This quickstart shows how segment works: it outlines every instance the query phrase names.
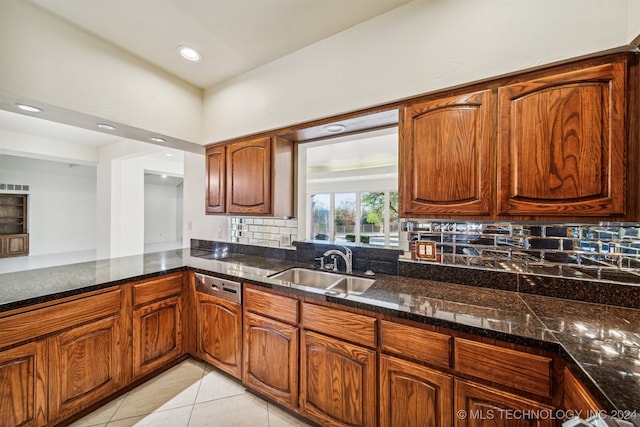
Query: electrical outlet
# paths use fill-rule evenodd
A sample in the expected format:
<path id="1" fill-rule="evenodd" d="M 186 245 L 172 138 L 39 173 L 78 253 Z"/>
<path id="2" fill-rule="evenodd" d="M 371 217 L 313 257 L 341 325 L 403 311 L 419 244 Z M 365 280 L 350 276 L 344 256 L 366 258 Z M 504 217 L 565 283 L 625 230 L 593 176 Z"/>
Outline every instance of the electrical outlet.
<path id="1" fill-rule="evenodd" d="M 281 235 L 280 238 L 280 246 L 285 246 L 287 247 L 291 245 L 291 239 L 290 235 Z"/>
<path id="2" fill-rule="evenodd" d="M 436 260 L 436 243 L 428 241 L 422 241 L 416 242 L 415 249 L 417 258 L 419 259 Z"/>

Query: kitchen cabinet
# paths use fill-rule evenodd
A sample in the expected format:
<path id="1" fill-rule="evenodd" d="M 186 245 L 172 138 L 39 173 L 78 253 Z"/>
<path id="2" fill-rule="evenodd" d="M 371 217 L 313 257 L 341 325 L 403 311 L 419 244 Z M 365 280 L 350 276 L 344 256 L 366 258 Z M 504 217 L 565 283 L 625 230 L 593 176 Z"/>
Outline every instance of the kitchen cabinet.
<path id="1" fill-rule="evenodd" d="M 197 292 L 196 296 L 197 312 L 197 355 L 205 361 L 235 377 L 241 379 L 242 357 L 242 309 L 241 305 L 221 298 Z"/>
<path id="2" fill-rule="evenodd" d="M 7 427 L 23 426 L 28 427 L 44 426 L 47 422 L 47 404 L 46 399 L 47 393 L 46 370 L 47 362 L 46 345 L 44 341 L 35 341 L 4 351 L 0 351 L 0 406 L 0 427 Z"/>
<path id="3" fill-rule="evenodd" d="M 0 258 L 5 257 L 28 255 L 29 251 L 29 236 L 27 233 L 27 205 L 28 195 L 24 194 L 10 194 L 0 194 Z"/>
<path id="4" fill-rule="evenodd" d="M 215 146 L 211 147 L 206 150 L 206 170 L 207 174 L 206 189 L 206 214 L 226 213 L 226 146 L 222 146 Z"/>
<path id="5" fill-rule="evenodd" d="M 401 121 L 400 164 L 401 217 L 409 217 L 417 215 L 466 215 L 481 216 L 490 214 L 491 204 L 492 130 L 492 99 L 490 90 L 412 104 L 403 109 Z"/>
<path id="6" fill-rule="evenodd" d="M 634 150 L 627 150 L 627 59 L 618 57 L 610 62 L 593 61 L 564 68 L 498 80 L 490 85 L 494 88 L 466 93 L 460 88 L 457 95 L 409 103 L 402 109 L 400 125 L 400 217 L 406 217 L 504 219 L 633 219 L 636 214 L 629 208 L 637 196 L 627 178 L 627 168 L 633 163 L 626 156 Z"/>
<path id="7" fill-rule="evenodd" d="M 551 427 L 555 425 L 555 421 L 551 415 L 554 413 L 554 408 L 519 396 L 515 394 L 509 393 L 463 380 L 455 379 L 455 427 L 462 427 Z"/>
<path id="8" fill-rule="evenodd" d="M 498 88 L 498 118 L 499 122 L 497 167 L 498 171 L 497 201 L 498 215 L 567 216 L 597 216 L 601 218 L 625 215 L 625 138 L 626 60 L 610 63 L 519 82 Z"/>
<path id="9" fill-rule="evenodd" d="M 299 347 L 298 310 L 298 300 L 262 291 L 245 285 L 244 300 L 243 372 L 242 376 L 244 385 L 263 395 L 267 396 L 290 408 L 296 408 L 298 404 L 298 369 Z"/>
<path id="10" fill-rule="evenodd" d="M 376 398 L 377 394 L 376 339 L 376 319 L 368 316 L 304 302 L 302 309 L 302 322 L 304 329 L 301 336 L 300 379 L 300 409 L 302 414 L 314 421 L 324 425 L 341 425 L 364 426 L 376 425 L 377 419 Z"/>
<path id="11" fill-rule="evenodd" d="M 70 416 L 98 401 L 109 396 L 124 386 L 123 376 L 122 355 L 124 351 L 122 344 L 121 320 L 118 315 L 110 318 L 97 320 L 58 334 L 49 340 L 49 422 L 53 424 Z"/>
<path id="12" fill-rule="evenodd" d="M 457 372 L 502 385 L 544 398 L 551 398 L 553 394 L 553 361 L 550 357 L 542 356 L 521 351 L 456 337 L 455 342 L 454 365 Z"/>
<path id="13" fill-rule="evenodd" d="M 412 362 L 384 355 L 380 355 L 379 381 L 380 385 L 380 427 L 405 426 L 452 426 L 453 390 L 453 376 Z"/>
<path id="14" fill-rule="evenodd" d="M 17 256 L 28 255 L 29 251 L 29 234 L 12 234 L 10 235 L 0 235 L 0 257 L 8 257 Z"/>
<path id="15" fill-rule="evenodd" d="M 250 313 L 245 313 L 244 340 L 244 365 L 243 382 L 252 389 L 292 408 L 297 407 L 298 365 L 298 328 Z"/>
<path id="16" fill-rule="evenodd" d="M 238 215 L 292 216 L 293 212 L 293 147 L 292 142 L 280 137 L 261 137 L 247 140 L 242 140 L 208 147 L 206 153 L 207 178 L 206 193 L 206 212 L 212 214 L 222 213 Z"/>
<path id="17" fill-rule="evenodd" d="M 124 330 L 127 316 L 123 315 L 123 293 L 121 287 L 107 291 L 86 295 L 56 303 L 44 303 L 37 307 L 3 314 L 0 320 L 0 373 L 0 387 L 4 390 L 0 408 L 13 419 L 20 420 L 28 425 L 53 425 L 81 411 L 97 401 L 109 396 L 125 385 L 127 362 Z"/>
<path id="18" fill-rule="evenodd" d="M 572 372 L 567 368 L 564 369 L 564 383 L 563 406 L 564 409 L 583 414 L 583 418 L 588 418 L 585 414 L 595 414 L 602 410 L 603 407 L 597 403 L 597 401 Z"/>
<path id="19" fill-rule="evenodd" d="M 133 357 L 133 372 L 134 378 L 139 378 L 165 365 L 170 361 L 182 356 L 183 352 L 182 321 L 182 274 L 178 274 L 133 284 L 133 340 L 134 344 Z"/>
<path id="20" fill-rule="evenodd" d="M 376 352 L 367 348 L 309 331 L 303 331 L 301 340 L 300 395 L 301 412 L 312 420 L 324 425 L 336 425 L 369 426 L 376 425 Z"/>

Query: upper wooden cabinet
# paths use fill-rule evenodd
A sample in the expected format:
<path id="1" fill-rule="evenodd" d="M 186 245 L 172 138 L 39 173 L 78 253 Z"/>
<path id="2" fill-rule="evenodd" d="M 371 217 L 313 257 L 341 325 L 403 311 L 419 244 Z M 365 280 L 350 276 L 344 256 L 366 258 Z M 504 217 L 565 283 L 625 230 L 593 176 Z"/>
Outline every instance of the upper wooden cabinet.
<path id="1" fill-rule="evenodd" d="M 206 156 L 207 177 L 206 186 L 206 213 L 221 213 L 244 215 L 258 215 L 289 216 L 293 215 L 293 146 L 291 141 L 277 137 L 264 137 L 212 146 L 207 149 Z"/>
<path id="2" fill-rule="evenodd" d="M 627 148 L 627 133 L 633 148 L 634 131 L 627 124 L 627 59 L 619 57 L 611 61 L 565 67 L 566 72 L 536 72 L 536 78 L 514 77 L 492 83 L 495 89 L 469 93 L 407 105 L 402 111 L 400 133 L 400 216 L 405 217 L 467 217 L 485 219 L 553 219 L 557 218 L 619 220 L 634 220 L 638 214 L 633 207 L 638 194 L 632 194 L 631 183 L 634 175 L 628 173 L 635 151 Z"/>
<path id="3" fill-rule="evenodd" d="M 608 216 L 625 214 L 625 123 L 626 61 L 621 61 L 512 84 L 498 89 L 499 110 L 498 155 L 498 215 Z"/>
<path id="4" fill-rule="evenodd" d="M 401 211 L 401 216 L 430 215 L 486 215 L 490 214 L 491 170 L 491 91 L 482 91 L 474 93 L 419 103 L 409 106 L 403 110 L 401 121 L 400 165 Z"/>
<path id="5" fill-rule="evenodd" d="M 226 209 L 226 146 L 215 146 L 207 149 L 206 154 L 206 167 L 207 171 L 206 190 L 206 213 L 225 213 Z"/>

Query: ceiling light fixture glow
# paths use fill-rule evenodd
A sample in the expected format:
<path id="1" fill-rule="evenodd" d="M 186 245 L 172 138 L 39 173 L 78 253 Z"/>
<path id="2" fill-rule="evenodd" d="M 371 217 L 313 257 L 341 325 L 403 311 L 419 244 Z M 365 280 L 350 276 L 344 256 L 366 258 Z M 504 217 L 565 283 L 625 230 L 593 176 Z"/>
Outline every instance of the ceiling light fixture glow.
<path id="1" fill-rule="evenodd" d="M 194 48 L 189 46 L 184 45 L 180 45 L 177 49 L 179 54 L 184 58 L 190 61 L 196 62 L 201 60 L 202 56 L 200 52 Z"/>
<path id="2" fill-rule="evenodd" d="M 340 124 L 333 124 L 322 127 L 324 130 L 331 133 L 338 133 L 343 132 L 346 128 L 344 125 Z"/>
<path id="3" fill-rule="evenodd" d="M 159 137 L 151 137 L 150 139 L 154 142 L 161 143 L 166 142 L 166 139 Z"/>
<path id="4" fill-rule="evenodd" d="M 26 104 L 22 104 L 18 103 L 15 105 L 20 109 L 24 111 L 36 113 L 42 112 L 44 110 L 41 108 Z"/>
<path id="5" fill-rule="evenodd" d="M 108 130 L 115 130 L 116 128 L 114 126 L 102 123 L 98 123 L 100 124 L 97 124 L 97 127 L 101 129 Z"/>

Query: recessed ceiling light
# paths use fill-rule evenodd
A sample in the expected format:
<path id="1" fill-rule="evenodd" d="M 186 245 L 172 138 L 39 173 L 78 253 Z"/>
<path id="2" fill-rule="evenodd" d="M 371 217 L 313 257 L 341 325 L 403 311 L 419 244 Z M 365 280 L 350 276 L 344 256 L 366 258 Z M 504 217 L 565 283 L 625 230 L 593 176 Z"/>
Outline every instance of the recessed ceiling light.
<path id="1" fill-rule="evenodd" d="M 167 178 L 167 175 L 165 174 L 160 175 L 163 177 L 161 178 Z"/>
<path id="2" fill-rule="evenodd" d="M 166 142 L 166 139 L 159 137 L 151 137 L 150 139 L 154 142 L 160 143 L 165 142 Z"/>
<path id="3" fill-rule="evenodd" d="M 337 133 L 342 132 L 347 128 L 343 125 L 341 124 L 333 124 L 322 127 L 324 130 L 331 133 Z"/>
<path id="4" fill-rule="evenodd" d="M 193 62 L 199 61 L 203 58 L 200 52 L 194 48 L 189 46 L 183 45 L 177 47 L 177 49 L 179 54 L 184 58 L 190 61 L 195 61 Z"/>
<path id="5" fill-rule="evenodd" d="M 41 112 L 44 110 L 41 108 L 26 104 L 22 104 L 18 103 L 15 105 L 20 109 L 24 111 L 36 113 Z"/>
<path id="6" fill-rule="evenodd" d="M 100 124 L 97 124 L 97 127 L 101 129 L 108 130 L 115 130 L 116 128 L 114 126 L 102 123 L 98 123 Z"/>

